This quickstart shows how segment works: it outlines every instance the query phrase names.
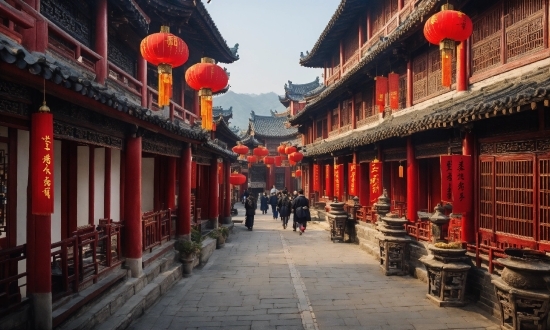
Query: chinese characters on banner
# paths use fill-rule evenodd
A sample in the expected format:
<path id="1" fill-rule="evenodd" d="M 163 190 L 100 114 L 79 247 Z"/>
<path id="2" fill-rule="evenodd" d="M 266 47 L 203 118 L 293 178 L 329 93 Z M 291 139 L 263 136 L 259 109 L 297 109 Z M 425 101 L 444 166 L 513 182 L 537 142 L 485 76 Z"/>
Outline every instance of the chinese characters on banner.
<path id="1" fill-rule="evenodd" d="M 452 202 L 453 198 L 452 192 L 452 185 L 453 179 L 452 166 L 453 162 L 452 157 L 454 156 L 448 155 L 440 156 L 441 183 L 441 199 L 446 202 Z"/>
<path id="2" fill-rule="evenodd" d="M 31 166 L 32 188 L 32 214 L 39 215 L 51 215 L 54 211 L 54 156 L 53 147 L 54 143 L 53 136 L 53 114 L 41 112 L 32 114 L 31 125 Z"/>
<path id="3" fill-rule="evenodd" d="M 472 187 L 471 156 L 454 155 L 452 161 L 452 173 L 453 181 L 452 185 L 453 187 L 452 191 L 453 197 L 453 213 L 462 213 L 460 214 L 471 212 L 472 196 Z"/>
<path id="4" fill-rule="evenodd" d="M 334 197 L 335 197 L 340 201 L 342 200 L 343 192 L 343 181 L 342 183 L 343 177 L 343 164 L 338 164 L 340 165 L 335 165 L 334 172 Z"/>
<path id="5" fill-rule="evenodd" d="M 196 189 L 197 187 L 197 166 L 196 162 L 193 161 L 191 164 L 191 187 L 192 189 Z"/>
<path id="6" fill-rule="evenodd" d="M 371 204 L 376 202 L 378 197 L 382 194 L 381 188 L 382 172 L 382 163 L 377 160 L 370 163 L 370 196 Z"/>
<path id="7" fill-rule="evenodd" d="M 318 164 L 314 164 L 313 167 L 313 190 L 317 192 L 320 192 L 320 173 L 319 166 Z"/>
<path id="8" fill-rule="evenodd" d="M 332 195 L 333 197 L 333 190 L 332 192 L 333 184 L 332 186 L 333 180 L 333 178 L 332 165 L 325 165 L 325 196 L 331 197 Z"/>
<path id="9" fill-rule="evenodd" d="M 348 192 L 350 196 L 354 196 L 358 195 L 357 184 L 358 180 L 357 173 L 357 164 L 353 163 L 349 163 L 348 166 L 348 177 L 349 181 L 348 188 Z"/>
<path id="10" fill-rule="evenodd" d="M 396 110 L 400 109 L 399 108 L 399 74 L 395 73 L 389 73 L 388 76 L 389 94 L 389 98 L 390 108 Z"/>
<path id="11" fill-rule="evenodd" d="M 376 77 L 375 78 L 375 85 L 376 97 L 375 101 L 380 113 L 384 113 L 385 107 L 386 93 L 387 95 L 388 89 L 388 77 L 378 76 Z"/>

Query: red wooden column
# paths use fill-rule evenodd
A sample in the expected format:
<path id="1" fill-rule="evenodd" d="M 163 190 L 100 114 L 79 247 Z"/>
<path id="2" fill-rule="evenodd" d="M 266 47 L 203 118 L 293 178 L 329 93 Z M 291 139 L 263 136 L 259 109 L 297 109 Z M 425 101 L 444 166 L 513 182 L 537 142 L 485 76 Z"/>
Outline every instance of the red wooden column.
<path id="1" fill-rule="evenodd" d="M 137 278 L 142 274 L 142 250 L 141 191 L 142 147 L 142 137 L 128 137 L 127 141 L 125 157 L 125 177 L 124 188 L 125 196 L 124 201 L 125 227 L 126 263 L 130 268 L 132 277 Z"/>
<path id="2" fill-rule="evenodd" d="M 415 222 L 417 218 L 418 204 L 418 168 L 417 161 L 415 157 L 414 146 L 411 135 L 407 139 L 407 203 L 407 219 L 411 222 Z"/>
<path id="3" fill-rule="evenodd" d="M 220 196 L 219 191 L 218 163 L 217 158 L 212 158 L 209 173 L 209 203 L 209 220 L 213 228 L 218 228 L 219 204 L 219 200 Z"/>
<path id="4" fill-rule="evenodd" d="M 27 281 L 27 288 L 28 294 L 31 300 L 34 317 L 32 320 L 32 329 L 52 329 L 52 291 L 50 255 L 51 251 L 51 216 L 28 215 L 27 242 L 32 244 L 27 244 L 27 270 L 28 274 Z"/>
<path id="5" fill-rule="evenodd" d="M 461 231 L 461 241 L 469 243 L 475 241 L 475 231 L 473 203 L 467 208 L 471 211 L 462 214 Z M 472 161 L 475 156 L 474 147 L 475 143 L 473 134 L 467 131 L 462 142 L 462 151 L 463 155 L 467 155 L 472 156 Z M 466 178 L 466 180 L 474 181 L 474 171 L 470 171 L 470 178 Z M 473 191 L 470 191 L 469 194 L 473 194 Z M 474 165 L 469 168 L 474 168 Z M 473 197 L 471 200 L 474 201 Z"/>
<path id="6" fill-rule="evenodd" d="M 231 164 L 229 160 L 225 160 L 224 163 L 224 194 L 225 200 L 223 212 L 222 214 L 223 218 L 223 224 L 231 224 L 231 185 L 229 180 L 231 173 Z"/>
<path id="7" fill-rule="evenodd" d="M 457 84 L 457 91 L 466 91 L 468 88 L 467 64 L 467 58 L 466 54 L 467 42 L 463 41 L 458 44 L 457 51 L 457 63 L 456 61 L 457 68 L 456 72 L 457 76 L 456 78 Z"/>
<path id="8" fill-rule="evenodd" d="M 413 104 L 413 77 L 412 62 L 410 59 L 407 63 L 407 67 L 406 86 L 406 106 L 407 108 L 412 106 Z"/>
<path id="9" fill-rule="evenodd" d="M 355 107 L 355 100 L 356 94 L 354 93 L 352 97 L 352 101 L 351 110 L 352 114 L 351 115 L 351 121 L 352 129 L 356 129 L 356 120 L 357 122 Z"/>
<path id="10" fill-rule="evenodd" d="M 105 173 L 104 184 L 104 211 L 103 218 L 111 218 L 111 176 L 112 152 L 111 148 L 105 148 L 105 164 L 104 169 Z"/>
<path id="11" fill-rule="evenodd" d="M 179 183 L 178 219 L 177 232 L 177 236 L 180 238 L 190 238 L 191 228 L 191 191 L 192 161 L 191 144 L 186 143 L 183 148 L 182 157 L 180 163 L 181 163 Z"/>
<path id="12" fill-rule="evenodd" d="M 167 188 L 166 193 L 166 207 L 174 210 L 175 206 L 176 184 L 176 159 L 171 156 L 168 160 L 167 165 L 166 184 Z"/>
<path id="13" fill-rule="evenodd" d="M 95 47 L 95 52 L 103 58 L 96 64 L 96 81 L 101 84 L 104 84 L 107 76 L 108 68 L 108 55 L 107 51 L 108 47 L 108 9 L 107 0 L 97 0 L 96 12 Z"/>
<path id="14" fill-rule="evenodd" d="M 137 61 L 138 76 L 138 80 L 142 83 L 141 94 L 141 106 L 144 107 L 148 108 L 149 106 L 148 102 L 147 73 L 147 62 L 140 54 Z"/>

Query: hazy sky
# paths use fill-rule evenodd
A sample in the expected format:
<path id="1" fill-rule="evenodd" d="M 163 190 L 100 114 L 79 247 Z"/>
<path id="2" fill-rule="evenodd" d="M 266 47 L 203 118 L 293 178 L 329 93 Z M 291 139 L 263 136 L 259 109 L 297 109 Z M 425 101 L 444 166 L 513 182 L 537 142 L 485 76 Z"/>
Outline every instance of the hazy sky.
<path id="1" fill-rule="evenodd" d="M 299 65 L 300 52 L 310 51 L 337 8 L 341 0 L 212 0 L 209 4 L 202 0 L 228 45 L 232 48 L 235 43 L 239 43 L 239 60 L 229 65 L 221 63 L 221 67 L 226 67 L 231 74 L 230 79 L 231 90 L 238 93 L 250 93 L 257 94 L 271 92 L 279 94 L 284 94 L 284 84 L 289 80 L 297 84 L 313 81 L 318 75 L 322 82 L 322 69 L 305 68 Z"/>

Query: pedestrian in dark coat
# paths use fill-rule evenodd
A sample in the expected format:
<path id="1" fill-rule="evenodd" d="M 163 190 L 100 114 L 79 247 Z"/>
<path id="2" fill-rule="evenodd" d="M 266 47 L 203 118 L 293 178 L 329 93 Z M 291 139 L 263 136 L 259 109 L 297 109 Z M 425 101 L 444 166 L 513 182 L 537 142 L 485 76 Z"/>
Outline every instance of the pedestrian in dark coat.
<path id="1" fill-rule="evenodd" d="M 287 194 L 283 193 L 281 198 L 279 199 L 278 204 L 279 213 L 283 224 L 283 228 L 286 229 L 291 211 L 291 203 L 290 196 Z"/>
<path id="2" fill-rule="evenodd" d="M 262 212 L 262 214 L 267 214 L 268 206 L 268 202 L 269 200 L 267 196 L 267 193 L 264 192 L 260 199 L 260 204 L 261 202 L 260 208 Z"/>
<path id="3" fill-rule="evenodd" d="M 309 201 L 304 195 L 303 189 L 298 189 L 298 196 L 293 200 L 292 205 L 292 209 L 294 216 L 295 226 L 299 225 L 300 229 L 300 235 L 302 235 L 305 230 L 307 225 L 307 221 L 310 221 Z"/>
<path id="4" fill-rule="evenodd" d="M 254 195 L 249 195 L 245 203 L 246 216 L 245 225 L 248 229 L 251 232 L 254 224 L 254 219 L 255 211 L 257 207 L 256 201 L 253 196 Z"/>
<path id="5" fill-rule="evenodd" d="M 272 193 L 269 199 L 269 204 L 270 204 L 272 209 L 273 219 L 277 219 L 278 217 L 277 205 L 278 201 L 277 197 L 275 193 Z"/>

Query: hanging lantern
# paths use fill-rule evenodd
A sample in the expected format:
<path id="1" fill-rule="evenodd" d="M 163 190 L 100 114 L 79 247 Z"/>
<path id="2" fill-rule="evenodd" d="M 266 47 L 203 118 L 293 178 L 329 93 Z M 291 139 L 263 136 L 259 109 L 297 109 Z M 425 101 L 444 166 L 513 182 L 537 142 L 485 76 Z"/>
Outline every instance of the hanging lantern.
<path id="1" fill-rule="evenodd" d="M 187 45 L 183 40 L 169 32 L 169 26 L 161 26 L 160 32 L 152 34 L 146 37 L 141 41 L 140 48 L 141 54 L 146 61 L 158 67 L 158 105 L 161 107 L 169 105 L 172 94 L 172 68 L 181 66 L 188 60 L 189 52 Z"/>
<path id="2" fill-rule="evenodd" d="M 303 154 L 300 152 L 295 152 L 293 153 L 292 153 L 288 156 L 290 160 L 296 163 L 301 161 L 303 158 Z"/>
<path id="3" fill-rule="evenodd" d="M 275 166 L 276 166 L 280 167 L 282 163 L 282 157 L 280 156 L 275 156 L 274 158 L 274 162 Z"/>
<path id="4" fill-rule="evenodd" d="M 263 160 L 264 164 L 268 165 L 275 164 L 275 158 L 271 156 L 266 156 Z"/>
<path id="5" fill-rule="evenodd" d="M 453 5 L 447 4 L 442 6 L 442 10 L 431 17 L 426 21 L 424 28 L 424 35 L 430 43 L 440 46 L 441 58 L 442 81 L 442 85 L 446 87 L 450 87 L 452 78 L 452 54 L 455 48 L 455 42 L 463 41 L 469 38 L 473 31 L 473 25 L 471 19 L 462 12 L 453 10 Z"/>
<path id="6" fill-rule="evenodd" d="M 241 185 L 245 183 L 247 179 L 245 175 L 235 172 L 233 172 L 230 176 L 229 180 L 230 184 L 235 185 Z"/>
<path id="7" fill-rule="evenodd" d="M 253 154 L 259 158 L 259 159 L 263 159 L 263 157 L 267 156 L 269 153 L 268 149 L 260 145 L 256 148 L 253 149 Z"/>
<path id="8" fill-rule="evenodd" d="M 294 177 L 292 178 L 296 177 L 296 172 L 294 171 L 291 172 L 291 177 Z"/>
<path id="9" fill-rule="evenodd" d="M 302 176 L 302 172 L 301 169 L 299 169 L 295 171 L 295 175 L 296 177 L 300 177 Z"/>
<path id="10" fill-rule="evenodd" d="M 277 148 L 277 152 L 280 154 L 285 154 L 286 144 L 283 144 L 283 143 L 278 147 Z"/>
<path id="11" fill-rule="evenodd" d="M 289 155 L 297 151 L 297 148 L 293 146 L 289 146 L 285 148 L 285 154 Z"/>
<path id="12" fill-rule="evenodd" d="M 248 154 L 249 150 L 249 148 L 241 143 L 242 142 L 237 142 L 237 144 L 236 146 L 232 148 L 232 151 L 239 155 L 240 160 L 241 159 L 244 159 L 244 155 Z"/>
<path id="13" fill-rule="evenodd" d="M 228 76 L 224 69 L 214 63 L 214 60 L 210 58 L 205 57 L 201 59 L 201 63 L 198 63 L 190 67 L 185 74 L 185 78 L 188 85 L 192 88 L 199 91 L 199 96 L 201 99 L 201 124 L 203 129 L 211 131 L 213 119 L 212 114 L 212 94 L 225 88 L 228 83 Z"/>

